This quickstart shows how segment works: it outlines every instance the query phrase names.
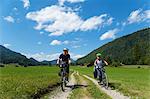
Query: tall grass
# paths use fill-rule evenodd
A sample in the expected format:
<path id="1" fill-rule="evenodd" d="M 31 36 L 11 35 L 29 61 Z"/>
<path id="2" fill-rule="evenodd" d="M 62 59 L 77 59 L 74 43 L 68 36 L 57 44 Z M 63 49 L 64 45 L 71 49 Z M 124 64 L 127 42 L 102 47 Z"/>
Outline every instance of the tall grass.
<path id="1" fill-rule="evenodd" d="M 52 85 L 57 83 L 58 81 L 59 83 L 59 78 L 57 74 L 59 69 L 58 68 L 58 67 L 39 66 L 37 67 L 13 67 L 9 66 L 9 67 L 0 68 L 0 99 L 13 99 L 11 98 L 18 99 L 23 99 L 30 98 L 31 94 L 33 94 L 37 93 L 37 91 L 48 86 L 48 85 Z"/>

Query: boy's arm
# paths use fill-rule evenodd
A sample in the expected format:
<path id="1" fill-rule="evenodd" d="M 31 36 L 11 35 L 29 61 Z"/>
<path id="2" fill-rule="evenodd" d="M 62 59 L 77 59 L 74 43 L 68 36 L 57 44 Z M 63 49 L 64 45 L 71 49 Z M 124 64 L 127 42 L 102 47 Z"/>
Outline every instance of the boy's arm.
<path id="1" fill-rule="evenodd" d="M 96 65 L 96 60 L 95 60 L 94 64 L 96 67 L 97 63 Z"/>
<path id="2" fill-rule="evenodd" d="M 104 62 L 106 65 L 107 67 L 108 63 L 108 62 L 104 60 Z"/>

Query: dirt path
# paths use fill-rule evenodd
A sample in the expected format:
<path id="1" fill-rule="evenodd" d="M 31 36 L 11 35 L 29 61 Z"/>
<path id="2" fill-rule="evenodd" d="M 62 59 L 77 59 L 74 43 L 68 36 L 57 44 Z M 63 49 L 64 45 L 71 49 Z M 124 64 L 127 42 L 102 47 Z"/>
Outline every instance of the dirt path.
<path id="1" fill-rule="evenodd" d="M 74 88 L 80 86 L 80 88 L 82 89 L 79 90 L 83 93 L 81 95 L 80 92 L 79 92 L 77 96 L 74 96 L 79 98 L 80 96 L 80 99 L 93 99 L 90 94 L 87 90 L 86 87 L 83 87 L 81 88 L 81 85 L 84 86 L 88 86 L 88 84 L 86 80 L 84 79 L 86 79 L 93 82 L 99 89 L 108 95 L 113 99 L 130 99 L 129 97 L 125 96 L 122 94 L 116 91 L 116 90 L 106 89 L 100 86 L 97 82 L 98 81 L 86 75 L 81 75 L 77 72 L 74 71 L 71 75 L 70 77 L 70 81 L 67 85 L 65 92 L 61 91 L 61 88 L 60 87 L 53 91 L 49 97 L 49 99 L 65 99 L 72 98 L 72 95 L 74 95 L 73 93 L 73 89 L 76 89 Z"/>
<path id="2" fill-rule="evenodd" d="M 52 95 L 48 98 L 51 99 L 67 99 L 71 93 L 75 83 L 75 79 L 74 76 L 75 72 L 73 72 L 70 77 L 70 80 L 68 84 L 66 85 L 69 86 L 65 88 L 65 92 L 61 91 L 61 88 L 60 87 L 56 89 L 52 94 L 51 92 Z"/>
<path id="3" fill-rule="evenodd" d="M 106 89 L 102 87 L 98 84 L 96 80 L 86 75 L 83 75 L 84 77 L 92 81 L 97 87 L 108 95 L 113 99 L 131 99 L 129 97 L 125 96 L 124 95 L 120 93 L 115 90 L 111 90 L 110 88 Z"/>

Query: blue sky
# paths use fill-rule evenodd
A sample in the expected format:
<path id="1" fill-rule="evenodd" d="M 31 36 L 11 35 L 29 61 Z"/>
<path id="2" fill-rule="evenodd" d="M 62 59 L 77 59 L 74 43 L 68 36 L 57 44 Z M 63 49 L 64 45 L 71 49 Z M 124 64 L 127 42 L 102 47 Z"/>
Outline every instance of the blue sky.
<path id="1" fill-rule="evenodd" d="M 0 44 L 8 48 L 21 53 L 28 57 L 32 57 L 40 61 L 45 60 L 52 60 L 58 57 L 64 47 L 70 48 L 70 53 L 72 58 L 75 59 L 79 58 L 87 54 L 93 50 L 117 38 L 122 36 L 144 28 L 149 27 L 150 19 L 150 2 L 147 0 L 87 0 L 30 0 L 1 0 L 0 3 Z"/>

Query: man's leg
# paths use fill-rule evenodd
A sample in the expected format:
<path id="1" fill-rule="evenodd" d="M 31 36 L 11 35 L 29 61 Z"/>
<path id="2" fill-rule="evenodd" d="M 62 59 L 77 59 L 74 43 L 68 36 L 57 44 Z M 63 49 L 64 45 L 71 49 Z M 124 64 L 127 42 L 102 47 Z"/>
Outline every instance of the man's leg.
<path id="1" fill-rule="evenodd" d="M 66 76 L 66 80 L 69 81 L 69 65 L 67 65 L 66 68 L 67 75 Z"/>

